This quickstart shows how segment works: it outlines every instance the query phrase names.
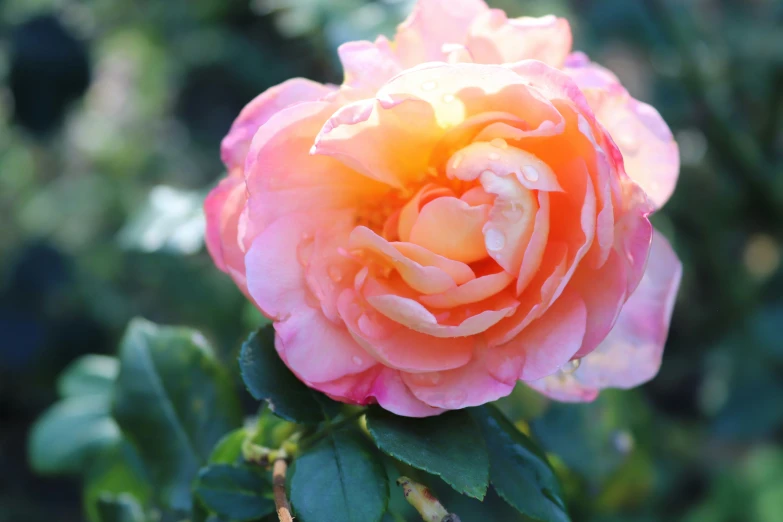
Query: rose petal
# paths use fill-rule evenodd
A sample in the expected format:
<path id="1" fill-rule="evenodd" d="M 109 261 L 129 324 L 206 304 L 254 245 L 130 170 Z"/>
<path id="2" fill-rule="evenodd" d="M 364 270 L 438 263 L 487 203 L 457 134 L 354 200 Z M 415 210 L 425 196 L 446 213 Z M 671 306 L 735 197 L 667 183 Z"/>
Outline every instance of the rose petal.
<path id="1" fill-rule="evenodd" d="M 439 294 L 422 296 L 418 298 L 424 305 L 434 308 L 451 308 L 484 300 L 500 292 L 508 286 L 515 279 L 511 275 L 504 271 L 485 275 Z"/>
<path id="2" fill-rule="evenodd" d="M 422 373 L 402 373 L 401 378 L 416 398 L 431 406 L 446 409 L 457 409 L 481 405 L 493 401 L 510 394 L 515 385 L 502 382 L 492 377 L 487 368 L 485 356 L 489 349 L 484 348 L 477 351 L 476 357 L 467 364 L 457 369 L 445 371 Z"/>
<path id="3" fill-rule="evenodd" d="M 429 165 L 430 152 L 440 137 L 440 129 L 436 120 L 433 107 L 425 101 L 409 96 L 395 99 L 380 96 L 375 99 L 358 101 L 338 109 L 319 133 L 311 150 L 311 154 L 331 156 L 371 179 L 376 180 L 396 188 L 403 188 L 408 181 L 422 179 Z"/>
<path id="4" fill-rule="evenodd" d="M 672 194 L 678 178 L 680 163 L 678 146 L 665 122 L 654 108 L 631 97 L 614 74 L 592 62 L 580 53 L 566 64 L 565 72 L 573 78 L 583 91 L 599 122 L 605 126 L 622 153 L 625 170 L 632 179 L 640 185 L 658 208 L 662 207 Z"/>
<path id="5" fill-rule="evenodd" d="M 224 178 L 210 193 L 204 201 L 204 210 L 206 218 L 206 228 L 205 239 L 208 250 L 218 268 L 227 273 L 231 270 L 242 274 L 244 279 L 244 256 L 239 246 L 238 233 L 238 222 L 246 202 L 246 190 L 243 176 L 234 174 Z"/>
<path id="6" fill-rule="evenodd" d="M 584 268 L 576 272 L 569 286 L 580 295 L 587 305 L 588 321 L 583 343 L 575 357 L 582 357 L 593 351 L 598 344 L 606 337 L 614 324 L 626 300 L 628 287 L 624 264 L 618 253 L 613 251 L 604 265 L 598 270 Z"/>
<path id="7" fill-rule="evenodd" d="M 556 399 L 566 401 L 588 401 L 594 399 L 601 388 L 630 388 L 640 385 L 654 377 L 658 372 L 672 312 L 682 273 L 682 265 L 666 240 L 660 233 L 656 232 L 653 239 L 648 266 L 641 283 L 624 306 L 614 327 L 605 340 L 591 353 L 582 359 L 574 373 L 551 376 L 529 384 L 539 391 Z"/>
<path id="8" fill-rule="evenodd" d="M 288 317 L 274 324 L 276 332 L 276 349 L 285 363 L 302 380 L 313 383 L 331 381 L 353 374 L 362 372 L 375 365 L 376 361 L 364 351 L 343 326 L 339 326 L 328 320 L 320 310 L 305 305 L 299 307 Z"/>
<path id="9" fill-rule="evenodd" d="M 418 218 L 421 211 L 421 207 L 428 202 L 440 197 L 455 195 L 451 189 L 433 184 L 426 184 L 405 204 L 400 213 L 398 225 L 398 235 L 401 240 L 406 242 L 410 240 L 411 231 Z"/>
<path id="10" fill-rule="evenodd" d="M 469 317 L 457 325 L 450 325 L 440 324 L 437 318 L 422 305 L 414 300 L 396 295 L 378 295 L 365 298 L 371 306 L 390 319 L 414 330 L 438 338 L 448 338 L 472 336 L 483 332 L 514 312 L 517 305 L 513 302 L 503 302 L 507 305 L 493 310 L 485 310 Z"/>
<path id="11" fill-rule="evenodd" d="M 490 205 L 471 206 L 465 202 L 453 197 L 441 197 L 424 205 L 410 233 L 410 241 L 447 258 L 465 263 L 471 263 L 481 260 L 487 256 L 482 228 L 487 221 L 490 211 Z"/>
<path id="12" fill-rule="evenodd" d="M 363 41 L 353 41 L 342 44 L 338 48 L 338 52 L 345 74 L 343 89 L 347 87 L 355 92 L 350 95 L 355 98 L 361 96 L 366 97 L 372 97 L 381 85 L 400 72 L 402 68 L 393 52 L 389 41 L 384 36 L 379 36 L 375 42 Z"/>
<path id="13" fill-rule="evenodd" d="M 411 67 L 424 62 L 435 61 L 443 61 L 445 56 L 443 49 L 444 44 L 455 43 L 460 44 L 464 42 L 469 28 L 476 16 L 489 9 L 482 0 L 419 0 L 408 18 L 399 27 L 395 38 L 396 52 L 405 67 Z"/>
<path id="14" fill-rule="evenodd" d="M 293 78 L 269 89 L 254 99 L 241 111 L 221 145 L 221 157 L 227 168 L 231 170 L 244 167 L 245 159 L 253 137 L 259 128 L 272 116 L 283 109 L 302 102 L 319 100 L 334 91 L 334 87 L 325 85 L 302 78 Z"/>
<path id="15" fill-rule="evenodd" d="M 508 63 L 528 59 L 538 60 L 554 67 L 562 67 L 571 49 L 572 41 L 570 26 L 567 20 L 550 15 L 541 18 L 523 17 L 509 20 L 503 10 L 493 9 L 482 14 L 476 18 L 470 29 L 467 46 L 476 63 Z"/>
<path id="16" fill-rule="evenodd" d="M 490 348 L 486 354 L 488 371 L 499 381 L 512 385 L 518 380 L 535 380 L 551 374 L 570 360 L 580 347 L 587 328 L 587 310 L 584 302 L 576 292 L 567 291 L 539 318 L 532 323 L 507 344 Z"/>
<path id="17" fill-rule="evenodd" d="M 394 322 L 366 306 L 361 297 L 352 289 L 345 289 L 338 299 L 338 309 L 350 333 L 359 345 L 374 358 L 390 368 L 419 372 L 450 369 L 462 366 L 470 360 L 475 343 L 475 339 L 468 337 L 453 339 L 438 339 L 430 337 Z"/>
<path id="18" fill-rule="evenodd" d="M 394 268 L 410 286 L 420 292 L 427 294 L 440 293 L 454 287 L 458 284 L 452 275 L 461 275 L 458 279 L 459 283 L 465 282 L 475 277 L 468 266 L 429 252 L 417 245 L 405 243 L 398 243 L 392 244 L 365 227 L 361 226 L 355 228 L 349 237 L 349 249 L 361 249 L 376 255 L 389 266 Z M 416 259 L 411 258 L 410 253 L 416 254 Z"/>
<path id="19" fill-rule="evenodd" d="M 369 198 L 376 198 L 388 191 L 388 186 L 369 179 L 347 168 L 337 160 L 324 156 L 309 156 L 309 150 L 316 135 L 335 108 L 334 104 L 323 102 L 305 102 L 284 109 L 273 116 L 259 130 L 254 137 L 248 154 L 244 172 L 249 198 L 249 212 L 248 221 L 253 230 L 248 232 L 253 237 L 270 223 L 280 217 L 297 212 L 327 212 L 337 209 L 349 209 L 354 210 Z"/>

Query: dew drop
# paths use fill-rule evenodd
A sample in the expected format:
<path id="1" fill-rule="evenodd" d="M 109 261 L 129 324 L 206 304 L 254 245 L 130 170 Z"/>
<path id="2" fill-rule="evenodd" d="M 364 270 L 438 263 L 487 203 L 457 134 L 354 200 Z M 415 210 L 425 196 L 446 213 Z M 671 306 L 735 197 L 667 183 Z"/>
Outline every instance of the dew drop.
<path id="1" fill-rule="evenodd" d="M 336 266 L 331 266 L 328 270 L 329 276 L 335 283 L 339 283 L 342 280 L 343 276 L 341 270 Z"/>
<path id="2" fill-rule="evenodd" d="M 456 99 L 454 95 L 452 94 L 445 94 L 442 98 L 443 102 L 446 103 L 451 103 Z"/>
<path id="3" fill-rule="evenodd" d="M 522 174 L 527 181 L 536 182 L 539 178 L 539 174 L 538 170 L 534 167 L 530 165 L 525 165 L 522 169 Z"/>
<path id="4" fill-rule="evenodd" d="M 490 141 L 491 145 L 497 148 L 502 149 L 506 149 L 508 146 L 507 142 L 502 138 L 495 138 Z"/>
<path id="5" fill-rule="evenodd" d="M 354 364 L 358 365 L 357 366 L 362 364 L 363 362 L 362 358 L 358 356 L 353 356 L 352 360 Z"/>
<path id="6" fill-rule="evenodd" d="M 575 359 L 570 361 L 563 365 L 560 369 L 563 373 L 567 374 L 571 374 L 575 372 L 579 367 L 581 363 L 581 359 Z"/>
<path id="7" fill-rule="evenodd" d="M 455 153 L 452 163 L 452 167 L 453 169 L 457 169 L 461 163 L 463 161 L 464 157 L 462 153 L 457 153 L 456 155 Z"/>
<path id="8" fill-rule="evenodd" d="M 441 380 L 441 373 L 439 372 L 432 372 L 427 374 L 429 382 L 433 385 L 434 385 L 438 384 Z"/>
<path id="9" fill-rule="evenodd" d="M 498 251 L 502 249 L 505 245 L 506 240 L 504 234 L 500 231 L 496 229 L 490 229 L 485 232 L 485 245 L 488 251 Z"/>
<path id="10" fill-rule="evenodd" d="M 489 159 L 492 161 L 496 161 L 500 159 L 500 155 L 497 153 L 493 152 L 489 154 Z"/>
<path id="11" fill-rule="evenodd" d="M 436 89 L 438 84 L 434 81 L 427 81 L 421 85 L 421 89 L 424 91 L 431 91 Z"/>

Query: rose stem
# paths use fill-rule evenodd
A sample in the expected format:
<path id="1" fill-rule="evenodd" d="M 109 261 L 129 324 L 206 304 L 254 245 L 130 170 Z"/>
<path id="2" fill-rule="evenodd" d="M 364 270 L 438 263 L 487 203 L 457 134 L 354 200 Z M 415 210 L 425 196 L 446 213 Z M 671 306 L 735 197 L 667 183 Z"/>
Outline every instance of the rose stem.
<path id="1" fill-rule="evenodd" d="M 274 499 L 277 513 L 280 522 L 293 522 L 293 518 L 290 513 L 291 509 L 287 498 L 285 489 L 286 481 L 287 464 L 284 459 L 280 458 L 274 461 L 273 470 L 273 483 Z"/>

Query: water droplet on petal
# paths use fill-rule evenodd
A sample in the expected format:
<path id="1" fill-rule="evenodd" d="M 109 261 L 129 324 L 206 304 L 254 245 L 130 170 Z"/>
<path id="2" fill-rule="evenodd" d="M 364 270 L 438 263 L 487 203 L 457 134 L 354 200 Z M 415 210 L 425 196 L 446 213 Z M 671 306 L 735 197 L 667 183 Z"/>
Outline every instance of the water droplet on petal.
<path id="1" fill-rule="evenodd" d="M 567 374 L 571 374 L 575 372 L 579 367 L 581 363 L 581 359 L 575 359 L 570 361 L 563 365 L 560 369 L 563 373 Z"/>
<path id="2" fill-rule="evenodd" d="M 446 103 L 450 103 L 454 101 L 456 99 L 454 95 L 452 94 L 445 94 L 442 98 L 443 102 Z"/>
<path id="3" fill-rule="evenodd" d="M 437 88 L 437 83 L 434 81 L 427 81 L 421 85 L 421 89 L 424 91 L 431 91 Z"/>
<path id="4" fill-rule="evenodd" d="M 491 139 L 490 144 L 495 147 L 502 149 L 506 149 L 508 146 L 507 142 L 504 139 L 500 138 L 496 138 L 492 140 Z"/>
<path id="5" fill-rule="evenodd" d="M 363 362 L 362 358 L 358 356 L 353 356 L 352 360 L 354 364 L 358 365 L 357 366 L 362 364 Z"/>
<path id="6" fill-rule="evenodd" d="M 328 270 L 329 276 L 335 283 L 339 283 L 342 280 L 343 276 L 341 271 L 339 267 L 335 266 L 331 266 Z"/>
<path id="7" fill-rule="evenodd" d="M 497 161 L 500 159 L 500 155 L 497 153 L 493 152 L 489 154 L 489 159 L 492 161 Z"/>
<path id="8" fill-rule="evenodd" d="M 506 240 L 504 235 L 502 231 L 495 229 L 490 229 L 485 232 L 485 245 L 488 251 L 498 251 L 502 249 L 505 245 Z"/>
<path id="9" fill-rule="evenodd" d="M 441 380 L 441 376 L 440 372 L 432 372 L 426 375 L 430 378 L 429 379 L 430 383 L 434 385 L 438 384 Z"/>
<path id="10" fill-rule="evenodd" d="M 529 181 L 534 182 L 539 179 L 539 172 L 534 166 L 530 165 L 524 165 L 521 170 L 524 177 Z"/>
<path id="11" fill-rule="evenodd" d="M 454 155 L 452 163 L 452 167 L 453 169 L 457 169 L 461 163 L 464 158 L 463 154 L 462 153 L 458 153 Z"/>

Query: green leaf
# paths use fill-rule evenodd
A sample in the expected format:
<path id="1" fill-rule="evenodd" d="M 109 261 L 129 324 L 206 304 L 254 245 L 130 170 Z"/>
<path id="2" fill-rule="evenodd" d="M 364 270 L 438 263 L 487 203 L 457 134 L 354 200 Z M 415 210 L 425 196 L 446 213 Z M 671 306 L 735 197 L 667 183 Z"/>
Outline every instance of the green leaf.
<path id="1" fill-rule="evenodd" d="M 209 464 L 234 464 L 242 455 L 242 445 L 245 439 L 250 436 L 246 428 L 240 428 L 229 433 L 222 438 L 215 446 L 209 458 Z"/>
<path id="2" fill-rule="evenodd" d="M 272 486 L 270 482 L 259 470 L 246 466 L 238 466 L 219 464 L 201 469 L 198 480 L 194 487 L 196 493 L 206 507 L 220 516 L 235 521 L 245 521 L 254 520 L 275 512 L 275 506 L 272 496 Z"/>
<path id="3" fill-rule="evenodd" d="M 427 482 L 431 489 L 445 508 L 451 513 L 458 514 L 462 522 L 530 522 L 531 519 L 520 513 L 501 498 L 494 488 L 490 487 L 484 499 L 480 501 L 457 493 L 436 478 L 434 482 Z"/>
<path id="4" fill-rule="evenodd" d="M 51 406 L 37 421 L 32 429 L 28 449 L 30 464 L 37 473 L 75 473 L 82 470 L 90 456 L 100 449 L 117 442 L 120 438 L 120 430 L 110 415 L 108 402 L 103 396 L 86 396 L 66 399 Z"/>
<path id="5" fill-rule="evenodd" d="M 186 328 L 160 327 L 138 318 L 131 323 L 121 344 L 120 353 L 121 368 L 116 385 L 114 415 L 123 432 L 139 451 L 154 487 L 164 505 L 175 509 L 186 510 L 191 507 L 191 483 L 200 468 L 206 464 L 213 447 L 224 434 L 240 425 L 239 405 L 229 376 L 218 364 L 204 338 L 197 332 Z"/>
<path id="6" fill-rule="evenodd" d="M 98 504 L 98 520 L 101 522 L 147 522 L 147 518 L 138 502 L 130 495 L 123 494 L 116 496 L 106 495 L 99 499 Z"/>
<path id="7" fill-rule="evenodd" d="M 57 382 L 58 393 L 63 397 L 92 396 L 96 395 L 110 398 L 113 390 L 113 386 L 119 370 L 119 363 L 115 357 L 100 355 L 85 355 L 72 362 L 60 375 Z"/>
<path id="8" fill-rule="evenodd" d="M 544 453 L 525 435 L 518 430 L 493 406 L 485 406 L 471 410 L 480 425 L 489 451 L 490 463 L 490 480 L 500 496 L 520 512 L 536 520 L 547 522 L 565 522 L 570 520 L 562 496 L 560 484 Z"/>
<path id="9" fill-rule="evenodd" d="M 439 416 L 419 419 L 397 416 L 379 408 L 371 408 L 366 415 L 367 427 L 379 448 L 385 453 L 416 468 L 437 475 L 459 492 L 480 500 L 486 495 L 489 479 L 489 457 L 480 429 L 468 412 L 464 410 L 445 413 Z"/>
<path id="10" fill-rule="evenodd" d="M 281 418 L 294 422 L 305 424 L 317 424 L 326 418 L 335 416 L 339 411 L 339 405 L 324 395 L 308 388 L 287 368 L 277 353 L 274 346 L 274 329 L 270 325 L 252 334 L 244 344 L 240 356 L 240 368 L 243 380 L 252 396 L 258 400 L 266 400 L 271 410 Z"/>
<path id="11" fill-rule="evenodd" d="M 109 495 L 129 494 L 143 507 L 148 506 L 152 495 L 152 490 L 142 463 L 137 451 L 126 441 L 122 440 L 98 453 L 87 468 L 85 475 L 83 493 L 84 504 L 88 520 L 93 521 L 98 521 L 98 502 L 100 498 Z"/>
<path id="12" fill-rule="evenodd" d="M 290 499 L 299 521 L 306 522 L 338 521 L 343 522 L 376 522 L 380 520 L 387 508 L 389 497 L 389 485 L 383 463 L 374 448 L 359 433 L 342 430 L 327 434 L 322 441 L 296 459 L 290 471 Z"/>

